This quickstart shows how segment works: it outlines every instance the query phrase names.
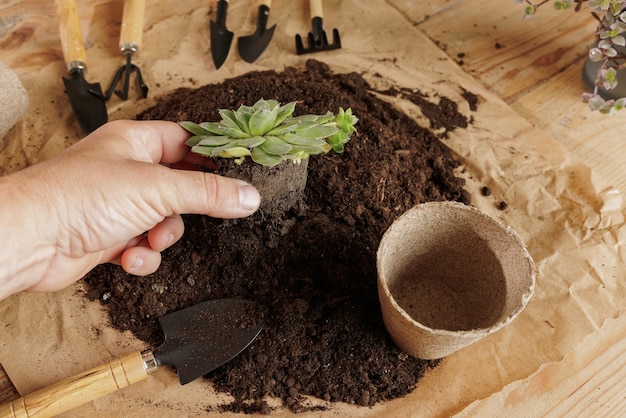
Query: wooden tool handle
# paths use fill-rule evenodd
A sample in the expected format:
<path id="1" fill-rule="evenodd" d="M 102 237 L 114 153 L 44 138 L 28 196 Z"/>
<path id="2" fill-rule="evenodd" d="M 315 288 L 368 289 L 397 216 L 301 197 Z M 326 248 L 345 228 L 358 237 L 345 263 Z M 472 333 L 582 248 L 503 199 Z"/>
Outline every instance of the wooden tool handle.
<path id="1" fill-rule="evenodd" d="M 271 0 L 259 0 L 257 1 L 257 5 L 258 7 L 262 6 L 265 6 L 269 8 L 271 8 Z"/>
<path id="2" fill-rule="evenodd" d="M 79 21 L 75 0 L 56 0 L 57 14 L 59 21 L 60 36 L 64 59 L 70 71 L 77 66 L 86 66 L 86 57 Z"/>
<path id="3" fill-rule="evenodd" d="M 137 351 L 85 372 L 66 379 L 6 404 L 0 406 L 0 417 L 10 417 L 14 418 L 29 417 L 52 417 L 72 409 L 102 396 L 113 392 L 143 380 L 147 378 L 149 374 L 144 365 L 144 361 L 141 353 Z"/>
<path id="4" fill-rule="evenodd" d="M 131 52 L 137 52 L 141 45 L 143 32 L 145 8 L 146 0 L 125 0 L 124 4 L 119 45 L 122 53 Z"/>
<path id="5" fill-rule="evenodd" d="M 310 0 L 310 10 L 311 18 L 320 17 L 318 18 L 323 18 L 323 13 L 322 0 Z"/>

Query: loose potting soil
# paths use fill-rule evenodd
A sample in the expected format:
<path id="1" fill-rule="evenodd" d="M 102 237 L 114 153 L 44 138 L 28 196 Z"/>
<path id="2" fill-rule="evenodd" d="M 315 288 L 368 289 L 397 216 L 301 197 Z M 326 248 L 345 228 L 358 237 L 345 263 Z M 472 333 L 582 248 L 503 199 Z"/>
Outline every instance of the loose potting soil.
<path id="1" fill-rule="evenodd" d="M 469 203 L 463 180 L 455 174 L 461 164 L 444 143 L 447 133 L 472 122 L 458 111 L 456 103 L 445 97 L 429 97 L 419 92 L 419 86 L 400 87 L 377 91 L 358 73 L 337 74 L 321 62 L 310 60 L 303 69 L 288 67 L 281 72 L 267 71 L 249 73 L 223 82 L 194 89 L 182 88 L 160 99 L 155 106 L 138 115 L 138 119 L 219 121 L 219 108 L 235 109 L 243 104 L 251 105 L 261 98 L 275 99 L 282 103 L 298 101 L 295 114 L 337 112 L 339 107 L 350 108 L 359 119 L 357 129 L 344 153 L 310 157 L 308 179 L 302 204 L 283 215 L 278 224 L 259 211 L 250 218 L 228 221 L 193 215 L 185 216 L 186 231 L 182 239 L 164 253 L 160 270 L 146 277 L 135 277 L 112 265 L 100 266 L 86 278 L 90 297 L 106 303 L 113 327 L 129 331 L 150 344 L 157 345 L 164 339 L 156 321 L 161 315 L 207 300 L 232 297 L 254 300 L 262 307 L 264 328 L 258 339 L 241 355 L 208 376 L 217 390 L 229 393 L 235 399 L 230 403 L 206 407 L 214 411 L 271 412 L 267 397 L 279 398 L 294 413 L 338 402 L 367 406 L 412 392 L 422 375 L 439 362 L 416 359 L 401 352 L 388 338 L 381 318 L 376 285 L 376 249 L 385 229 L 402 213 L 419 202 L 451 200 Z M 430 122 L 430 129 L 422 126 L 387 102 L 385 97 L 399 97 L 417 104 Z M 467 91 L 462 94 L 474 109 L 477 98 Z M 327 401 L 310 404 L 304 394 Z"/>

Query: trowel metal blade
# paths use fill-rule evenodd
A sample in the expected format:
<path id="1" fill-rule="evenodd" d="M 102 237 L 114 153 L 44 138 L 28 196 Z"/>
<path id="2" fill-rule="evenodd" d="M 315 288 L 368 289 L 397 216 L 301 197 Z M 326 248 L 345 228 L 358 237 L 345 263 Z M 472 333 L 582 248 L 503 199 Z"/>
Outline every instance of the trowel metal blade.
<path id="1" fill-rule="evenodd" d="M 165 341 L 153 352 L 158 365 L 170 365 L 176 367 L 182 386 L 212 371 L 230 361 L 244 350 L 259 334 L 262 328 L 259 324 L 255 323 L 258 317 L 255 302 L 239 299 L 219 299 L 201 303 L 161 317 L 159 321 L 165 335 Z"/>
<path id="2" fill-rule="evenodd" d="M 217 11 L 216 20 L 210 22 L 210 48 L 214 64 L 218 69 L 225 61 L 229 52 L 233 37 L 233 32 L 227 30 L 226 25 L 226 21 L 228 5 L 228 1 L 224 0 L 219 0 L 217 4 Z"/>
<path id="3" fill-rule="evenodd" d="M 261 5 L 258 10 L 257 27 L 255 33 L 251 35 L 238 38 L 238 48 L 239 54 L 244 61 L 251 63 L 255 61 L 263 52 L 269 44 L 273 36 L 276 25 L 273 25 L 270 29 L 266 28 L 269 17 L 270 8 L 265 5 Z"/>
<path id="4" fill-rule="evenodd" d="M 76 118 L 83 131 L 88 134 L 107 122 L 108 118 L 106 105 L 100 84 L 96 83 L 88 83 L 85 79 L 83 69 L 75 69 L 69 74 L 70 78 L 62 77 L 67 95 Z"/>

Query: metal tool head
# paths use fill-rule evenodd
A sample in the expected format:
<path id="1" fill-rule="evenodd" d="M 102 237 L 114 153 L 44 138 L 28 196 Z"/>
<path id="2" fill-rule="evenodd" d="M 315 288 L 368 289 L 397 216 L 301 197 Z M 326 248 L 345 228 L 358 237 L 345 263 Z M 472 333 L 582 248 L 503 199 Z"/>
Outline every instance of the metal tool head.
<path id="1" fill-rule="evenodd" d="M 227 58 L 233 38 L 233 32 L 227 30 L 226 23 L 228 4 L 228 0 L 219 0 L 217 3 L 217 7 L 216 20 L 210 22 L 211 52 L 215 67 L 220 68 Z"/>
<path id="2" fill-rule="evenodd" d="M 175 367 L 179 376 L 180 383 L 184 385 L 212 371 L 228 362 L 242 352 L 259 334 L 262 328 L 256 321 L 258 317 L 256 310 L 257 305 L 253 302 L 240 299 L 219 299 L 201 303 L 161 317 L 159 322 L 165 335 L 165 341 L 153 351 L 158 365 L 170 365 Z"/>
<path id="3" fill-rule="evenodd" d="M 251 63 L 255 61 L 263 52 L 271 41 L 276 25 L 274 25 L 268 29 L 267 24 L 269 17 L 269 8 L 265 5 L 260 5 L 258 12 L 257 27 L 254 34 L 247 36 L 238 37 L 238 48 L 239 54 L 244 61 Z"/>
<path id="4" fill-rule="evenodd" d="M 142 97 L 147 99 L 149 88 L 144 82 L 139 68 L 131 62 L 132 53 L 128 53 L 126 56 L 126 62 L 124 66 L 120 67 L 116 73 L 106 94 L 106 100 L 110 99 L 114 93 L 116 95 L 121 99 L 126 101 L 130 88 L 130 77 L 133 72 L 136 74 L 137 83 Z M 119 81 L 122 80 L 122 89 L 117 88 Z"/>
<path id="5" fill-rule="evenodd" d="M 100 84 L 96 83 L 89 83 L 85 80 L 83 68 L 75 68 L 69 74 L 70 78 L 62 77 L 67 95 L 76 118 L 83 131 L 88 134 L 107 122 L 108 118 L 107 110 L 104 96 Z"/>
<path id="6" fill-rule="evenodd" d="M 308 33 L 307 37 L 308 39 L 308 46 L 304 46 L 302 38 L 299 34 L 295 34 L 296 51 L 298 55 L 317 52 L 327 51 L 341 48 L 341 43 L 338 29 L 333 29 L 333 39 L 332 43 L 329 43 L 326 33 L 323 29 L 323 19 L 320 17 L 314 17 L 312 20 L 312 31 Z"/>

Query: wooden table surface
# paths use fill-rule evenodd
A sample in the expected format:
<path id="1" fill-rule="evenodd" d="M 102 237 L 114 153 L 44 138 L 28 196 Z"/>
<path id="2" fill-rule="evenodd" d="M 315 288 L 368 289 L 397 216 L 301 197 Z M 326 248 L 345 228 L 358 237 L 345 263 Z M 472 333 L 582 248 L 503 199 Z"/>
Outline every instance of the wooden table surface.
<path id="1" fill-rule="evenodd" d="M 522 9 L 511 0 L 387 0 L 411 22 L 460 65 L 469 74 L 481 82 L 533 125 L 557 139 L 575 156 L 622 193 L 626 192 L 626 153 L 622 152 L 626 136 L 620 131 L 626 120 L 626 110 L 614 117 L 591 112 L 579 99 L 585 89 L 581 76 L 582 67 L 596 26 L 594 19 L 585 8 L 579 14 L 571 10 L 559 12 L 545 6 L 532 20 L 522 21 Z M 621 315 L 587 338 L 584 344 L 559 363 L 549 365 L 511 389 L 518 396 L 517 411 L 535 411 L 537 416 L 591 416 L 595 414 L 606 416 L 626 416 L 624 401 L 626 394 L 626 350 L 626 315 Z M 473 404 L 468 411 L 478 416 L 499 403 L 511 402 L 495 397 Z M 16 394 L 0 365 L 0 402 L 13 398 Z M 0 34 L 0 48 L 3 41 L 10 38 L 10 34 Z M 544 390 L 532 390 L 540 385 Z M 0 2 L 0 15 L 4 2 Z"/>

